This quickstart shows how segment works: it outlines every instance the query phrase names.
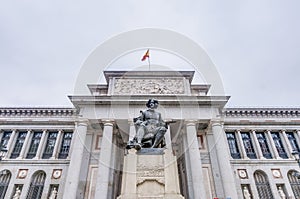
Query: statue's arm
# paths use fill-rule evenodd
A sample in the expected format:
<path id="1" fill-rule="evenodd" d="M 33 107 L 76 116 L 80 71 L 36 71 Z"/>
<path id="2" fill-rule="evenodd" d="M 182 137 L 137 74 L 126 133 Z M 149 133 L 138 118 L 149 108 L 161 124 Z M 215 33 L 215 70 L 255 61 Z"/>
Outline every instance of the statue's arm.
<path id="1" fill-rule="evenodd" d="M 133 119 L 134 123 L 136 126 L 140 126 L 144 121 L 144 115 L 143 111 L 140 111 L 140 115 L 138 117 L 134 118 Z"/>

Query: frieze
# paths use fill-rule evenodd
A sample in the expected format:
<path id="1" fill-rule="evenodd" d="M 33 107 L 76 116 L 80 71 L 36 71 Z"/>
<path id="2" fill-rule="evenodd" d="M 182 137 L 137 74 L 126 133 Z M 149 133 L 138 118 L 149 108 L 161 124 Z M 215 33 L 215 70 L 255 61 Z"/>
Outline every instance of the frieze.
<path id="1" fill-rule="evenodd" d="M 169 78 L 165 79 L 115 79 L 113 94 L 123 95 L 142 94 L 184 94 L 185 92 L 184 86 L 184 82 L 183 78 Z"/>

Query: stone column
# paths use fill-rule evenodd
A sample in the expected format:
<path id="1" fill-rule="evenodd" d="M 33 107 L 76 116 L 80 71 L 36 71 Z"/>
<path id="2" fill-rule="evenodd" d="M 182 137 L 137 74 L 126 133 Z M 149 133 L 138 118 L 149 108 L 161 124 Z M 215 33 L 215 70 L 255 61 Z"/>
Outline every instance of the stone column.
<path id="1" fill-rule="evenodd" d="M 186 150 L 189 157 L 188 159 L 189 161 L 188 163 L 190 168 L 191 184 L 187 186 L 191 186 L 192 193 L 188 193 L 190 194 L 190 198 L 205 199 L 206 199 L 206 194 L 204 185 L 203 180 L 202 164 L 200 154 L 198 140 L 197 138 L 196 121 L 186 121 L 186 135 L 187 146 Z"/>
<path id="2" fill-rule="evenodd" d="M 282 133 L 282 137 L 285 143 L 284 145 L 287 146 L 286 152 L 288 157 L 292 159 L 293 159 L 293 157 L 291 153 L 292 153 L 293 149 L 286 134 L 285 130 L 282 130 L 281 133 Z"/>
<path id="3" fill-rule="evenodd" d="M 132 120 L 128 120 L 129 126 L 129 140 L 132 140 L 135 136 L 136 135 L 136 131 L 134 123 Z"/>
<path id="4" fill-rule="evenodd" d="M 166 134 L 165 133 L 166 148 L 164 156 L 165 177 L 165 182 L 166 180 L 165 186 L 165 190 L 166 198 L 178 198 L 178 195 L 180 195 L 179 181 L 177 163 L 176 158 L 173 154 L 172 146 L 171 135 L 170 127 L 169 125 Z"/>
<path id="5" fill-rule="evenodd" d="M 112 166 L 111 163 L 112 159 L 113 139 L 113 121 L 104 121 L 103 133 L 100 152 L 100 155 L 98 163 L 98 168 L 97 181 L 95 193 L 95 198 L 100 199 L 105 199 L 109 196 L 108 189 L 109 191 L 109 186 L 112 186 L 112 182 L 110 182 L 110 175 Z"/>
<path id="6" fill-rule="evenodd" d="M 14 130 L 16 129 L 12 130 L 12 133 L 8 142 L 7 147 L 8 151 L 5 158 L 9 158 L 11 154 L 13 149 L 13 145 L 15 141 L 16 134 L 16 130 Z"/>
<path id="7" fill-rule="evenodd" d="M 30 130 L 28 130 L 26 136 L 21 150 L 18 158 L 16 159 L 20 159 L 24 158 L 26 150 L 27 149 L 29 144 L 28 144 L 30 140 L 32 133 L 32 131 Z"/>
<path id="8" fill-rule="evenodd" d="M 246 153 L 246 152 L 242 138 L 240 131 L 241 130 L 237 130 L 236 132 L 238 144 L 239 147 L 240 145 L 241 153 L 241 158 L 248 159 L 249 159 L 249 158 Z"/>
<path id="9" fill-rule="evenodd" d="M 71 151 L 71 159 L 66 178 L 64 192 L 63 199 L 75 199 L 80 198 L 76 196 L 77 189 L 79 184 L 79 178 L 80 172 L 83 156 L 85 145 L 85 140 L 86 138 L 88 121 L 83 119 L 76 123 L 76 126 L 74 134 L 74 140 L 71 142 L 74 142 Z"/>
<path id="10" fill-rule="evenodd" d="M 271 134 L 270 130 L 267 130 L 267 136 L 269 140 L 271 146 L 272 152 L 273 150 L 273 155 L 275 159 L 280 159 L 278 152 L 273 139 Z"/>
<path id="11" fill-rule="evenodd" d="M 265 159 L 262 152 L 259 142 L 257 138 L 257 136 L 255 130 L 252 130 L 252 133 L 255 147 L 257 150 L 258 158 L 261 159 Z"/>
<path id="12" fill-rule="evenodd" d="M 34 159 L 38 159 L 41 158 L 43 147 L 44 149 L 44 143 L 46 142 L 46 138 L 47 130 L 43 130 L 43 131 L 39 145 L 37 150 L 36 155 L 34 158 Z"/>
<path id="13" fill-rule="evenodd" d="M 207 142 L 210 159 L 211 165 L 214 181 L 216 196 L 216 198 L 220 198 L 224 196 L 224 192 L 222 182 L 221 183 L 220 169 L 218 161 L 218 159 L 215 144 L 217 142 L 215 142 L 211 127 L 210 127 L 207 132 L 206 137 L 207 135 Z"/>
<path id="14" fill-rule="evenodd" d="M 57 158 L 59 152 L 59 148 L 60 146 L 63 133 L 61 129 L 60 131 L 59 129 L 58 134 L 55 144 L 51 159 L 53 159 Z"/>
<path id="15" fill-rule="evenodd" d="M 233 170 L 230 163 L 230 155 L 226 140 L 225 131 L 224 133 L 223 127 L 220 120 L 212 120 L 211 123 L 212 127 L 212 131 L 216 142 L 215 145 L 219 162 L 220 171 L 225 195 L 224 194 L 224 198 L 231 198 L 233 199 L 238 198 L 236 187 L 235 179 L 234 175 Z"/>

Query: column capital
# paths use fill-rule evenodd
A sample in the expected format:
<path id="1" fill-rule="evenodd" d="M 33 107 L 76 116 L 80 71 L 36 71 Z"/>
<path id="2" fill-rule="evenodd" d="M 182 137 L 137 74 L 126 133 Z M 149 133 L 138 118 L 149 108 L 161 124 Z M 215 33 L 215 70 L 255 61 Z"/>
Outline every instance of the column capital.
<path id="1" fill-rule="evenodd" d="M 89 120 L 85 118 L 78 118 L 80 119 L 76 120 L 77 125 L 80 126 L 87 126 L 89 122 Z"/>
<path id="2" fill-rule="evenodd" d="M 186 126 L 194 126 L 199 122 L 196 120 L 185 120 L 184 123 Z"/>
<path id="3" fill-rule="evenodd" d="M 210 125 L 213 126 L 222 126 L 224 124 L 224 120 L 220 118 L 214 118 L 216 119 L 211 119 L 210 121 Z"/>
<path id="4" fill-rule="evenodd" d="M 113 126 L 115 124 L 115 120 L 111 119 L 102 119 L 101 122 L 104 126 Z"/>

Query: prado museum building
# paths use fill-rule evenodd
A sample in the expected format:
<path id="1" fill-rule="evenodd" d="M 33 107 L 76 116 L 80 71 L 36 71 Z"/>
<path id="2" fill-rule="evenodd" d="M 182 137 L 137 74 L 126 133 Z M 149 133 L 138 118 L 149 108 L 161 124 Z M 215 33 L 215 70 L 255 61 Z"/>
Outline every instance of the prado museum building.
<path id="1" fill-rule="evenodd" d="M 196 72 L 183 70 L 149 70 L 145 70 L 118 71 L 110 70 L 100 71 L 107 83 L 90 82 L 84 85 L 90 92 L 82 95 L 76 94 L 68 96 L 73 105 L 68 108 L 4 107 L 0 108 L 0 138 L 1 150 L 0 173 L 0 199 L 117 199 L 267 199 L 300 198 L 299 162 L 300 132 L 300 108 L 225 108 L 230 97 L 213 92 L 215 85 L 207 79 L 207 84 L 192 84 Z M 207 55 L 199 55 L 204 59 L 210 60 Z"/>

